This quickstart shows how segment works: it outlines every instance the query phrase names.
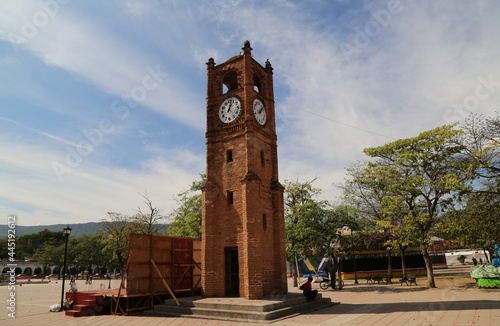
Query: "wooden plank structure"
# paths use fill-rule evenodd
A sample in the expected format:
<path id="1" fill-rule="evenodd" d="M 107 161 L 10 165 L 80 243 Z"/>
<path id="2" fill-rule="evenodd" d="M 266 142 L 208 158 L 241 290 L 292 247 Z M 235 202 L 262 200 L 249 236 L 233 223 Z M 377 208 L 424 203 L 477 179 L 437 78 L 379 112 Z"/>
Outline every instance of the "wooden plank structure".
<path id="1" fill-rule="evenodd" d="M 111 305 L 111 313 L 125 315 L 138 310 L 152 309 L 155 302 L 164 303 L 164 298 L 171 297 L 178 303 L 176 295 L 193 296 L 201 292 L 201 240 L 191 238 L 141 234 L 129 234 L 128 255 L 125 271 L 118 294 L 112 296 Z M 123 284 L 126 279 L 126 290 L 122 291 Z"/>

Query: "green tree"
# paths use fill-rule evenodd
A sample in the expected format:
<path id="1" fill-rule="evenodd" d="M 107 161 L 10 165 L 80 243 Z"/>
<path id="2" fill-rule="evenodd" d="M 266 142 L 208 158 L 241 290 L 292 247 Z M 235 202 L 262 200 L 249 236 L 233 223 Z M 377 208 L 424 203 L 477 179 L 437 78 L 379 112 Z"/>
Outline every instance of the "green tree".
<path id="1" fill-rule="evenodd" d="M 33 234 L 28 234 L 21 236 L 16 239 L 16 259 L 35 256 L 36 250 L 45 243 L 50 242 L 59 243 L 64 243 L 64 236 L 62 231 L 49 231 L 47 228 L 41 231 Z"/>
<path id="2" fill-rule="evenodd" d="M 3 238 L 0 238 L 0 259 L 7 259 L 9 258 L 9 254 L 8 239 L 7 237 Z"/>
<path id="3" fill-rule="evenodd" d="M 169 226 L 168 233 L 169 235 L 195 238 L 201 238 L 202 232 L 201 226 L 202 210 L 202 201 L 201 188 L 206 180 L 206 174 L 200 175 L 201 179 L 202 180 L 194 181 L 189 189 L 179 194 L 176 200 L 179 206 L 179 207 L 170 214 L 172 221 Z"/>
<path id="4" fill-rule="evenodd" d="M 320 189 L 313 188 L 312 184 L 316 179 L 308 181 L 300 182 L 298 180 L 292 181 L 285 180 L 284 185 L 285 231 L 286 235 L 286 248 L 287 260 L 293 263 L 292 271 L 295 288 L 298 284 L 297 279 L 298 270 L 297 272 L 295 261 L 301 258 L 302 255 L 309 256 L 314 254 L 313 248 L 315 248 L 318 242 L 319 231 L 322 220 L 325 213 L 326 202 L 314 200 L 314 197 L 320 194 Z"/>
<path id="5" fill-rule="evenodd" d="M 332 208 L 325 208 L 318 224 L 317 237 L 315 247 L 323 256 L 332 258 L 335 262 L 330 273 L 337 273 L 337 288 L 342 289 L 341 267 L 342 267 L 341 261 L 345 254 L 354 256 L 354 251 L 359 249 L 359 234 L 360 226 L 357 209 L 346 205 L 339 205 Z M 343 237 L 340 234 L 340 229 L 346 227 L 351 230 L 351 236 Z"/>
<path id="6" fill-rule="evenodd" d="M 74 263 L 76 268 L 83 267 L 87 270 L 92 271 L 92 266 L 96 265 L 102 269 L 105 266 L 109 268 L 110 266 L 109 262 L 112 258 L 112 252 L 108 250 L 105 250 L 107 242 L 105 237 L 102 235 L 89 235 L 85 234 L 76 239 L 78 240 L 76 245 L 74 248 L 74 257 L 75 255 Z M 80 270 L 75 271 L 80 273 Z"/>
<path id="7" fill-rule="evenodd" d="M 460 205 L 456 205 L 445 215 L 446 219 L 439 227 L 446 237 L 459 240 L 461 244 L 489 251 L 491 257 L 494 245 L 500 242 L 500 197 L 500 115 L 490 118 L 475 114 L 471 114 L 466 120 L 462 128 L 464 133 L 457 138 L 457 143 L 465 148 L 463 160 L 468 162 L 475 167 L 473 189 L 469 192 L 464 193 L 460 198 Z"/>
<path id="8" fill-rule="evenodd" d="M 116 258 L 118 266 L 123 274 L 128 253 L 128 234 L 138 232 L 138 225 L 128 216 L 113 212 L 108 212 L 108 219 L 103 219 L 100 234 L 105 238 L 105 252 L 111 251 L 113 254 L 113 258 Z"/>
<path id="9" fill-rule="evenodd" d="M 59 241 L 49 240 L 39 245 L 41 246 L 35 251 L 35 255 L 44 267 L 55 266 L 59 267 L 60 274 L 62 272 L 62 268 L 64 263 L 65 245 L 65 241 Z M 70 266 L 72 266 L 75 260 L 75 249 L 78 243 L 78 238 L 72 237 L 70 236 L 68 239 L 67 252 L 66 264 L 68 272 Z"/>
<path id="10" fill-rule="evenodd" d="M 64 244 L 55 243 L 55 242 L 50 241 L 43 244 L 35 253 L 39 260 L 43 266 L 58 266 L 60 271 L 62 271 L 61 266 L 62 268 L 64 257 Z"/>
<path id="11" fill-rule="evenodd" d="M 457 144 L 464 146 L 464 159 L 476 168 L 474 176 L 476 180 L 473 192 L 478 192 L 489 193 L 500 196 L 500 136 L 500 115 L 493 118 L 486 118 L 480 115 L 472 114 L 466 120 L 462 128 L 464 132 L 457 139 Z"/>
<path id="12" fill-rule="evenodd" d="M 473 168 L 468 162 L 458 159 L 465 147 L 453 142 L 462 131 L 454 129 L 454 125 L 447 125 L 424 132 L 417 137 L 400 140 L 375 148 L 364 149 L 365 154 L 376 159 L 371 165 L 377 172 L 401 176 L 393 179 L 395 184 L 389 185 L 382 185 L 394 196 L 399 198 L 398 203 L 405 203 L 408 213 L 405 217 L 405 223 L 414 226 L 413 236 L 419 243 L 426 267 L 428 279 L 427 287 L 435 287 L 432 265 L 427 248 L 440 216 L 440 211 L 453 203 L 452 195 L 471 189 L 466 184 L 471 178 L 473 174 Z"/>
<path id="13" fill-rule="evenodd" d="M 493 193 L 480 192 L 468 194 L 464 197 L 465 205 L 463 208 L 456 208 L 449 211 L 444 215 L 444 219 L 439 227 L 449 239 L 457 239 L 461 244 L 466 245 L 472 248 L 479 248 L 489 252 L 490 258 L 494 252 L 494 245 L 500 243 L 500 197 Z"/>
<path id="14" fill-rule="evenodd" d="M 406 275 L 405 250 L 411 242 L 411 231 L 404 219 L 408 212 L 404 201 L 405 197 L 391 187 L 402 177 L 382 165 L 371 162 L 358 162 L 347 168 L 347 180 L 341 187 L 344 193 L 344 198 L 347 203 L 356 208 L 363 224 L 363 237 L 360 238 L 367 248 L 377 249 L 383 246 L 387 250 L 388 266 L 388 274 L 392 276 L 392 251 L 398 248 L 401 252 L 403 274 Z M 409 201 L 413 200 L 410 195 Z"/>

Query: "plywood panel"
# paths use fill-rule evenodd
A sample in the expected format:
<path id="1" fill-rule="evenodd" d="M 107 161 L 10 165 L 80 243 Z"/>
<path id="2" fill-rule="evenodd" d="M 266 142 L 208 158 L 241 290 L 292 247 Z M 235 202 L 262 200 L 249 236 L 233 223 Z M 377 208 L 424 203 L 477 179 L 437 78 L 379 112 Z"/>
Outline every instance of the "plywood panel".
<path id="1" fill-rule="evenodd" d="M 201 239 L 193 239 L 193 251 L 194 251 L 200 250 L 200 252 L 202 248 L 201 245 Z"/>
<path id="2" fill-rule="evenodd" d="M 193 255 L 192 251 L 180 250 L 175 250 L 173 253 L 175 257 L 174 262 L 178 264 L 191 264 L 193 263 L 192 256 Z"/>
<path id="3" fill-rule="evenodd" d="M 134 236 L 133 237 L 129 237 L 129 248 L 131 247 L 137 249 L 149 249 L 150 247 L 150 243 L 151 235 L 139 234 L 134 234 Z"/>
<path id="4" fill-rule="evenodd" d="M 127 291 L 128 295 L 135 294 L 164 293 L 168 291 L 150 262 L 152 258 L 167 283 L 173 290 L 178 289 L 192 289 L 199 281 L 201 273 L 200 269 L 193 263 L 193 258 L 201 266 L 201 239 L 196 239 L 155 235 L 131 234 L 129 237 L 129 263 L 127 273 Z M 200 290 L 200 284 L 196 289 Z M 197 249 L 193 253 L 193 248 Z"/>
<path id="5" fill-rule="evenodd" d="M 173 238 L 173 248 L 174 250 L 179 249 L 184 249 L 192 251 L 193 247 L 193 240 L 190 238 Z"/>
<path id="6" fill-rule="evenodd" d="M 201 266 L 201 251 L 193 251 L 193 259 L 197 264 Z"/>

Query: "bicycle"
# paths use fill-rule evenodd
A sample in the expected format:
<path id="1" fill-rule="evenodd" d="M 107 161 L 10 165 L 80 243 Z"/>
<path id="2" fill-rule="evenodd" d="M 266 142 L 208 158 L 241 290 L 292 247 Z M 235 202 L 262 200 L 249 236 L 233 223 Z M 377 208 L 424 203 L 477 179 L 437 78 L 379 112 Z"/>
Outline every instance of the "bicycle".
<path id="1" fill-rule="evenodd" d="M 319 283 L 320 288 L 324 290 L 327 290 L 328 288 L 337 289 L 332 287 L 330 278 L 328 277 L 323 276 L 323 280 Z M 341 281 L 342 287 L 344 287 L 344 282 L 343 280 Z"/>

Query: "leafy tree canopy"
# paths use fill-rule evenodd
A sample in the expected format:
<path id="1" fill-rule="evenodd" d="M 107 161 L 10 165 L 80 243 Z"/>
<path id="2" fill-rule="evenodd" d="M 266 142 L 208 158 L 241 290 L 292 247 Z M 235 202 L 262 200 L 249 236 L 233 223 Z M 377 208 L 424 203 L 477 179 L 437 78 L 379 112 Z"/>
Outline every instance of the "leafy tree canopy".
<path id="1" fill-rule="evenodd" d="M 206 174 L 200 175 L 201 180 L 193 181 L 189 189 L 179 194 L 178 195 L 176 200 L 179 206 L 179 207 L 170 214 L 171 222 L 168 231 L 169 235 L 196 238 L 201 238 L 202 232 L 201 228 L 202 206 L 202 201 L 201 188 L 204 184 L 206 180 Z"/>

